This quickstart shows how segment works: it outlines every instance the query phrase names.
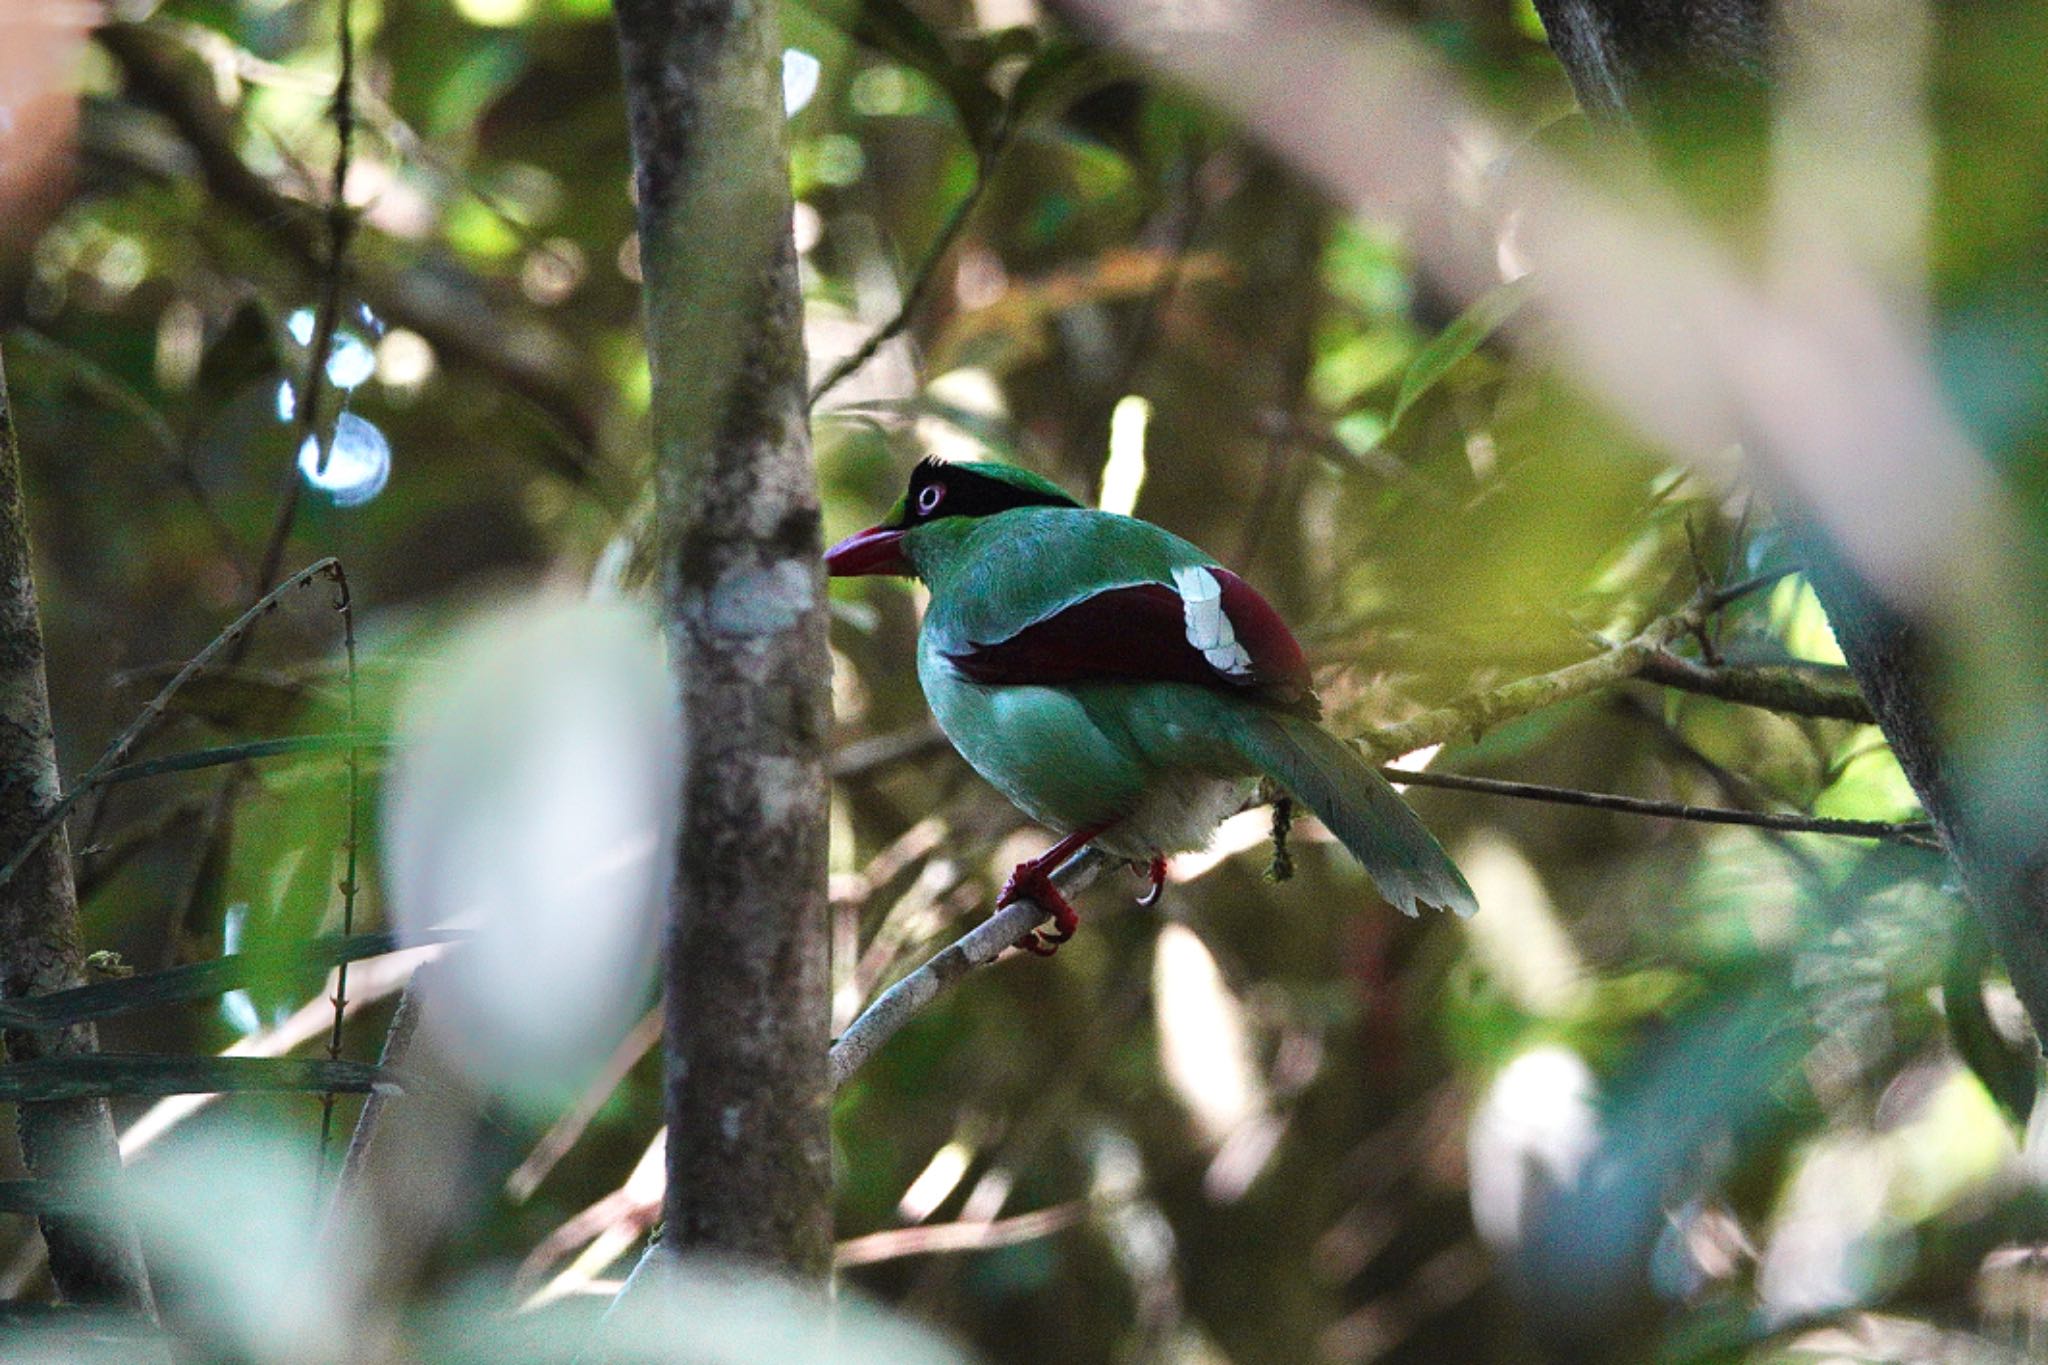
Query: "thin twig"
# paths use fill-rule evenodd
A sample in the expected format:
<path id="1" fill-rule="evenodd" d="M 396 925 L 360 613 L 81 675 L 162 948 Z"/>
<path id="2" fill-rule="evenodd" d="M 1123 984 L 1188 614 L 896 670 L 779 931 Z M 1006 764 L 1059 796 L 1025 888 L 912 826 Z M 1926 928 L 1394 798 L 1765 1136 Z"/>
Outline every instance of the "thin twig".
<path id="1" fill-rule="evenodd" d="M 300 451 L 307 440 L 317 438 L 319 403 L 326 386 L 326 370 L 339 317 L 346 256 L 356 221 L 347 204 L 345 190 L 352 157 L 355 122 L 353 101 L 354 49 L 351 0 L 340 0 L 337 9 L 339 65 L 331 108 L 337 143 L 326 213 L 327 253 L 320 279 L 321 291 L 309 346 L 305 379 L 297 394 L 285 477 L 273 523 L 258 566 L 256 591 L 267 591 L 280 569 L 303 493 L 304 480 L 297 466 Z M 330 451 L 323 443 L 318 463 L 324 469 Z"/>
<path id="2" fill-rule="evenodd" d="M 0 867 L 0 888 L 8 884 L 26 861 L 59 827 L 80 798 L 102 781 L 107 771 L 123 761 L 143 736 L 164 714 L 171 699 L 198 673 L 223 652 L 245 637 L 260 617 L 275 609 L 285 595 L 323 577 L 342 581 L 340 561 L 331 557 L 316 561 L 267 592 L 180 669 L 162 690 L 145 705 L 140 715 L 108 747 L 55 805 L 19 848 Z"/>
<path id="3" fill-rule="evenodd" d="M 1773 585 L 1785 578 L 1803 572 L 1803 567 L 1796 565 L 1788 565 L 1764 572 L 1717 589 L 1708 598 L 1709 610 L 1718 610 L 1744 597 Z"/>
<path id="4" fill-rule="evenodd" d="M 333 1227 L 353 1193 L 360 1185 L 382 1122 L 384 1108 L 393 1096 L 375 1090 L 366 1101 L 351 1136 L 329 1205 L 329 1227 Z M 432 972 L 423 977 L 421 968 L 408 975 L 389 1023 L 378 1065 L 380 1069 L 403 1070 L 420 1022 L 421 1000 Z"/>
<path id="5" fill-rule="evenodd" d="M 915 270 L 895 314 L 873 332 L 859 348 L 836 364 L 808 393 L 808 406 L 813 407 L 830 391 L 864 367 L 889 342 L 904 331 L 936 283 L 938 271 L 965 228 L 993 178 L 996 162 L 1010 139 L 1012 114 L 1007 106 L 985 146 L 977 149 L 975 180 L 967 193 L 955 206 Z"/>
<path id="6" fill-rule="evenodd" d="M 1086 1213 L 1086 1204 L 1078 1200 L 1010 1217 L 986 1221 L 964 1221 L 890 1229 L 840 1241 L 835 1248 L 835 1267 L 843 1269 L 911 1256 L 971 1252 L 1016 1245 L 1050 1236 L 1078 1224 Z"/>
<path id="7" fill-rule="evenodd" d="M 1692 822 L 1744 826 L 1786 832 L 1803 832 L 1925 845 L 1933 827 L 1927 821 L 1895 822 L 1812 816 L 1794 812 L 1751 811 L 1724 807 L 1705 807 L 1676 802 L 1474 776 L 1381 767 L 1381 775 L 1396 784 L 1444 789 Z"/>
<path id="8" fill-rule="evenodd" d="M 1719 592 L 1703 588 L 1686 607 L 1657 618 L 1628 640 L 1580 662 L 1462 697 L 1404 722 L 1380 728 L 1358 737 L 1354 742 L 1370 755 L 1392 757 L 1455 740 L 1474 740 L 1501 723 L 1610 687 L 1639 675 L 1651 659 L 1694 628 L 1714 608 Z"/>
<path id="9" fill-rule="evenodd" d="M 359 694 L 356 641 L 352 602 L 346 579 L 337 565 L 335 579 L 337 596 L 335 608 L 342 620 L 346 678 L 348 736 L 351 740 L 346 751 L 346 783 L 347 803 L 343 874 L 338 885 L 342 900 L 342 936 L 352 934 L 358 882 L 360 803 L 360 747 L 355 741 L 359 726 Z M 339 1061 L 347 993 L 349 964 L 344 960 L 337 968 L 332 1021 L 328 1044 L 329 1060 Z M 335 1096 L 331 1091 L 323 1096 L 318 1170 L 325 1172 L 330 1143 Z"/>
<path id="10" fill-rule="evenodd" d="M 564 1156 L 574 1147 L 595 1117 L 628 1074 L 660 1039 L 662 1028 L 661 1009 L 650 1009 L 615 1050 L 597 1077 L 590 1082 L 576 1102 L 554 1124 L 506 1181 L 506 1195 L 515 1203 L 524 1203 Z"/>

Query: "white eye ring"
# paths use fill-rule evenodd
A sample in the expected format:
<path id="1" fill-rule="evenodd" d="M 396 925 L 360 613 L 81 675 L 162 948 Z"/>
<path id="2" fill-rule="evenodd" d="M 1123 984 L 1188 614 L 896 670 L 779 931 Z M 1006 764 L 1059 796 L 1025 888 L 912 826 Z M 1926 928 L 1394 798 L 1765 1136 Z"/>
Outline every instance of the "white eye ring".
<path id="1" fill-rule="evenodd" d="M 941 502 L 945 491 L 941 484 L 930 484 L 920 491 L 917 503 L 918 512 L 928 516 L 937 509 Z"/>

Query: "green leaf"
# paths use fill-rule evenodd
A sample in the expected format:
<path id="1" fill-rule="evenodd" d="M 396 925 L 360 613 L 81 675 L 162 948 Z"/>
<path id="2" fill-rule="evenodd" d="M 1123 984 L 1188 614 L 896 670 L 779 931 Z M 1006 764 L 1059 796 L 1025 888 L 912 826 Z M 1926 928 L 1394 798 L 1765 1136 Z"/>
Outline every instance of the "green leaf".
<path id="1" fill-rule="evenodd" d="M 1389 418 L 1389 427 L 1397 425 L 1406 411 L 1463 360 L 1472 354 L 1523 306 L 1531 291 L 1530 277 L 1525 276 L 1487 291 L 1423 348 L 1408 367 Z"/>
<path id="2" fill-rule="evenodd" d="M 292 1092 L 397 1093 L 401 1088 L 396 1074 L 371 1063 L 349 1060 L 102 1053 L 93 1055 L 43 1058 L 0 1066 L 0 1102 L 31 1103 L 97 1098 L 155 1096 L 191 1093 Z"/>
<path id="3" fill-rule="evenodd" d="M 278 968 L 276 958 L 257 959 L 247 954 L 236 954 L 201 963 L 19 999 L 0 1001 L 0 1028 L 34 1030 L 58 1028 L 141 1009 L 210 998 L 245 986 Z M 309 942 L 293 956 L 292 968 L 311 981 L 339 963 L 384 955 L 406 946 L 392 933 L 369 933 Z M 463 936 L 450 931 L 422 937 L 421 942 L 451 942 Z"/>

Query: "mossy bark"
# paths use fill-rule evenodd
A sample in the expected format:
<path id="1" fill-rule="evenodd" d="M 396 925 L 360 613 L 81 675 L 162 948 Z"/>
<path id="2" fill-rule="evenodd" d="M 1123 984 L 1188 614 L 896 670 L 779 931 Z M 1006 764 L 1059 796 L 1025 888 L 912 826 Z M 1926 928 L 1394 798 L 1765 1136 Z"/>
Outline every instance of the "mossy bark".
<path id="1" fill-rule="evenodd" d="M 809 458 L 801 304 L 793 240 L 778 40 L 772 7 L 739 0 L 620 0 L 617 10 L 636 172 L 656 455 L 658 541 L 667 627 L 680 686 L 685 738 L 681 839 L 666 952 L 669 1147 L 665 1247 L 711 1248 L 820 1277 L 830 1266 L 826 941 L 826 748 L 829 688 L 817 489 Z"/>
<path id="2" fill-rule="evenodd" d="M 38 602 L 26 530 L 18 443 L 4 375 L 0 369 L 0 849 L 19 848 L 48 817 L 60 794 Z M 41 845 L 0 893 L 0 998 L 19 999 L 85 984 L 76 897 L 67 839 L 61 829 Z M 135 1232 L 118 1217 L 68 1213 L 41 1218 L 53 1279 L 66 1301 L 118 1306 L 152 1315 L 155 1308 Z M 16 1122 L 25 1163 L 33 1177 L 105 1193 L 119 1176 L 120 1161 L 108 1104 L 103 1098 L 21 1105 Z M 4 1039 L 9 1062 L 96 1053 L 96 1030 L 85 1023 L 61 1030 L 6 1032 Z M 110 1194 L 93 1201 L 111 1209 L 118 1203 Z"/>

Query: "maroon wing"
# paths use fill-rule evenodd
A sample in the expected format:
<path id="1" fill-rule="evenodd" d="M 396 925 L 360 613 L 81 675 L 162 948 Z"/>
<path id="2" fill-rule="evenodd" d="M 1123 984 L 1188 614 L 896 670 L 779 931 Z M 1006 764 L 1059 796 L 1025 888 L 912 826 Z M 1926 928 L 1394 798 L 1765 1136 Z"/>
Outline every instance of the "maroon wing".
<path id="1" fill-rule="evenodd" d="M 1099 681 L 1173 681 L 1208 686 L 1288 708 L 1313 711 L 1316 706 L 1304 653 L 1279 615 L 1251 586 L 1224 568 L 1208 568 L 1221 590 L 1220 606 L 1242 652 L 1223 668 L 1191 640 L 1187 606 L 1174 587 L 1157 583 L 1126 585 L 1092 594 L 996 643 L 978 643 L 948 658 L 968 680 L 991 685 L 1041 685 Z"/>

